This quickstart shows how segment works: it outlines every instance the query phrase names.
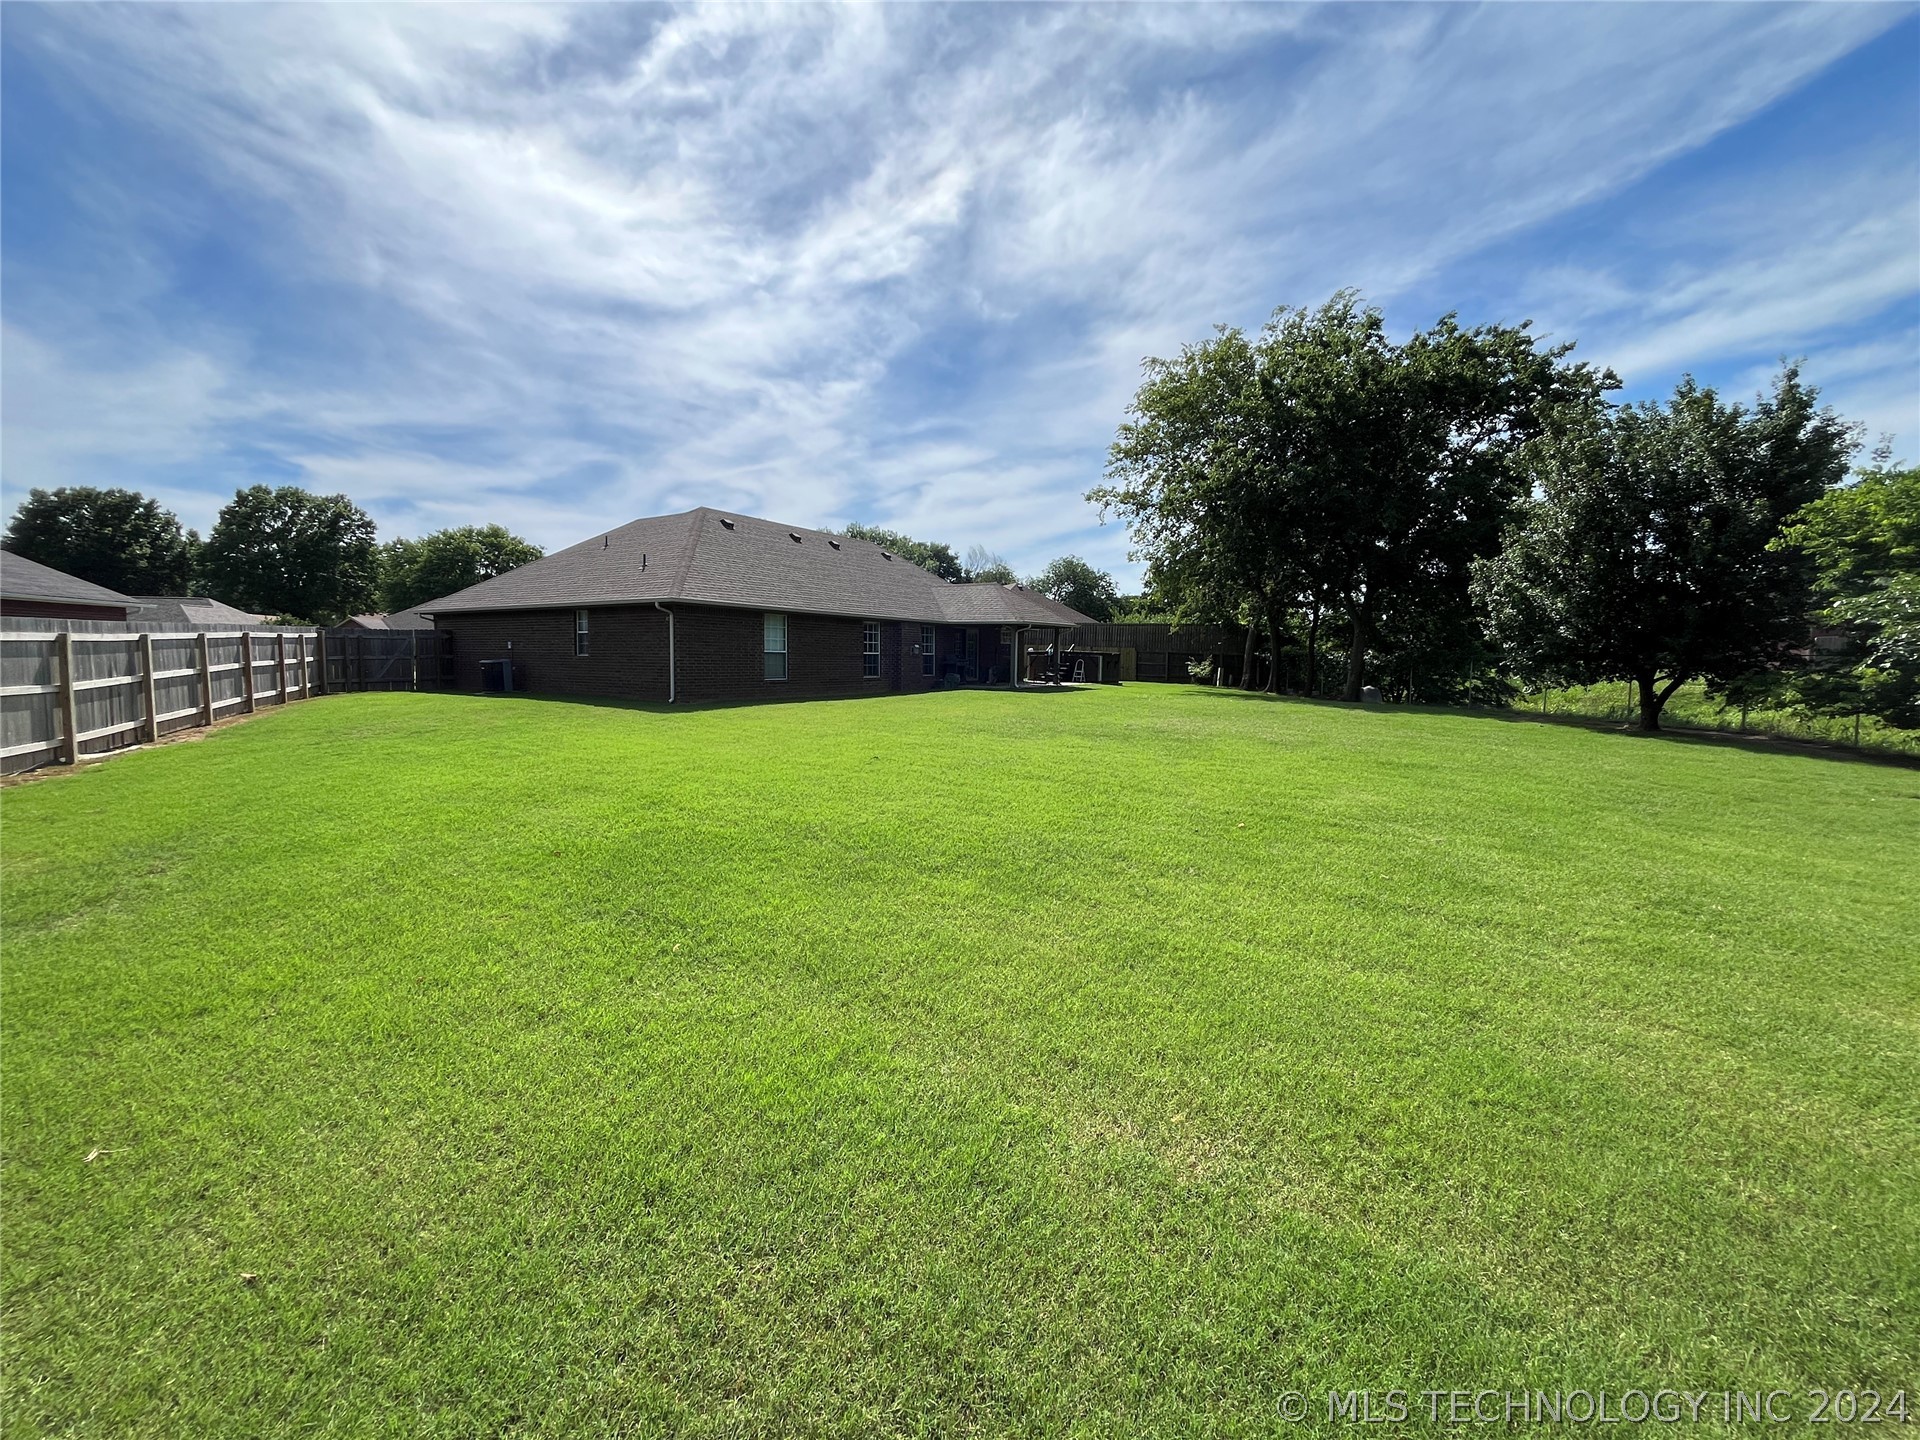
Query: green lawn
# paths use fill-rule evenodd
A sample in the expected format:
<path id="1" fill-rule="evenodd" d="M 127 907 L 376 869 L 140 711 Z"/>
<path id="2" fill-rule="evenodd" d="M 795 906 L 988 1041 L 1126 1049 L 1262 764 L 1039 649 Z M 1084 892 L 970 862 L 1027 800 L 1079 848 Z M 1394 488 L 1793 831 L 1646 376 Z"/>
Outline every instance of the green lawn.
<path id="1" fill-rule="evenodd" d="M 1920 1390 L 1920 771 L 1879 764 L 1434 711 L 1395 711 L 1146 686 L 1053 695 L 980 692 L 694 711 L 410 694 L 329 697 L 3 796 L 4 1401 L 8 1435 L 1275 1435 L 1281 1394 L 1364 1387 L 1863 1388 Z"/>

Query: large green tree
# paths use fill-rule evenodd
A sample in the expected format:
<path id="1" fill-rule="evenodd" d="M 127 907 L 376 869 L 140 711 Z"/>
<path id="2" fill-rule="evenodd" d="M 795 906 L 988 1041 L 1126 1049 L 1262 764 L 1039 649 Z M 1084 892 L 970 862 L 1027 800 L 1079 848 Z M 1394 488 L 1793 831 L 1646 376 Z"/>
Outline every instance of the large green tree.
<path id="1" fill-rule="evenodd" d="M 444 529 L 417 539 L 397 539 L 380 548 L 380 602 L 386 611 L 407 610 L 432 599 L 444 597 L 541 558 L 544 550 L 495 524 Z"/>
<path id="2" fill-rule="evenodd" d="M 5 548 L 21 556 L 125 594 L 183 595 L 191 584 L 199 538 L 193 531 L 184 531 L 175 515 L 135 490 L 63 487 L 52 490 L 33 488 L 11 518 L 4 539 Z"/>
<path id="3" fill-rule="evenodd" d="M 239 491 L 221 512 L 200 556 L 203 585 L 212 596 L 250 611 L 312 623 L 332 623 L 372 607 L 377 591 L 379 560 L 373 521 L 344 495 L 319 496 L 299 488 L 256 485 Z"/>
<path id="4" fill-rule="evenodd" d="M 1823 714 L 1871 714 L 1894 726 L 1920 729 L 1920 468 L 1894 468 L 1881 462 L 1850 484 L 1831 490 L 1796 515 L 1776 545 L 1793 547 L 1812 561 L 1820 608 L 1820 626 L 1802 662 L 1787 677 L 1783 698 L 1800 709 Z"/>
<path id="5" fill-rule="evenodd" d="M 1572 344 L 1540 348 L 1526 325 L 1462 327 L 1451 314 L 1397 346 L 1386 338 L 1379 311 L 1338 307 L 1307 325 L 1306 344 L 1319 347 L 1316 331 L 1337 323 L 1342 370 L 1319 381 L 1332 419 L 1327 431 L 1340 467 L 1322 496 L 1327 512 L 1321 528 L 1334 560 L 1331 571 L 1350 629 L 1345 699 L 1359 700 L 1366 677 L 1366 663 L 1384 623 L 1413 629 L 1408 612 L 1448 621 L 1457 647 L 1474 620 L 1468 591 L 1472 562 L 1497 550 L 1502 527 L 1525 490 L 1513 458 L 1563 411 L 1589 403 L 1617 380 L 1566 360 Z"/>
<path id="6" fill-rule="evenodd" d="M 1112 618 L 1119 604 L 1118 589 L 1112 576 L 1077 556 L 1068 555 L 1054 560 L 1037 576 L 1028 582 L 1030 588 L 1086 615 L 1096 622 L 1107 624 Z"/>
<path id="7" fill-rule="evenodd" d="M 1752 408 L 1729 403 L 1687 377 L 1667 403 L 1596 407 L 1529 446 L 1526 467 L 1535 489 L 1497 556 L 1478 563 L 1473 586 L 1491 633 L 1522 676 L 1546 683 L 1632 682 L 1638 690 L 1641 729 L 1657 731 L 1662 707 L 1678 687 L 1697 678 L 1722 691 L 1785 661 L 1807 640 L 1813 566 L 1803 551 L 1773 544 L 1787 520 L 1844 476 L 1857 443 L 1852 429 L 1817 403 L 1817 393 L 1790 366 Z"/>
<path id="8" fill-rule="evenodd" d="M 1184 346 L 1173 359 L 1148 358 L 1145 375 L 1109 455 L 1107 482 L 1087 496 L 1103 509 L 1116 511 L 1128 522 L 1133 558 L 1146 561 L 1149 591 L 1177 621 L 1247 623 L 1249 651 L 1255 626 L 1300 588 L 1299 516 L 1290 510 L 1300 499 L 1297 474 L 1285 465 L 1285 438 L 1268 432 L 1276 419 L 1262 385 L 1263 353 L 1241 330 L 1218 326 L 1213 338 Z"/>
<path id="9" fill-rule="evenodd" d="M 1228 327 L 1170 360 L 1152 359 L 1109 457 L 1108 479 L 1088 497 L 1125 517 L 1153 588 L 1189 615 L 1226 604 L 1281 643 L 1300 616 L 1307 638 L 1307 670 L 1315 686 L 1321 629 L 1336 620 L 1348 631 L 1346 695 L 1359 699 L 1382 627 L 1404 634 L 1448 623 L 1450 650 L 1465 651 L 1474 619 L 1467 591 L 1471 561 L 1496 549 L 1501 526 L 1523 489 L 1512 459 L 1561 410 L 1587 403 L 1616 380 L 1565 359 L 1572 346 L 1541 347 L 1525 325 L 1465 328 L 1451 314 L 1400 344 L 1388 338 L 1382 313 L 1343 291 L 1317 310 L 1278 310 L 1255 341 Z"/>

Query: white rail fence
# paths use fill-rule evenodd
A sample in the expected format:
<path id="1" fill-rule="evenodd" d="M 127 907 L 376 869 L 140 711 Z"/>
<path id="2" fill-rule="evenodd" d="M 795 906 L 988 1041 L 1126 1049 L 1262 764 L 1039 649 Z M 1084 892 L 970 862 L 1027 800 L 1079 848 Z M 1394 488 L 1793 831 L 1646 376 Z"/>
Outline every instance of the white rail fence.
<path id="1" fill-rule="evenodd" d="M 74 629 L 53 632 L 19 629 L 0 630 L 0 771 L 11 773 L 50 763 L 72 763 L 259 708 L 326 692 L 323 640 L 316 631 L 111 632 Z"/>

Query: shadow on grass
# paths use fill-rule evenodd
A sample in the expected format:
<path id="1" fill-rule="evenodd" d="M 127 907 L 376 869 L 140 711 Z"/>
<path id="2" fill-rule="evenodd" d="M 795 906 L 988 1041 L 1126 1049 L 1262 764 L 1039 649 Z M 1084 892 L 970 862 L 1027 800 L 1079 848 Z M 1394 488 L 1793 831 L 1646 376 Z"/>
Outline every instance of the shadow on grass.
<path id="1" fill-rule="evenodd" d="M 1550 725 L 1583 729 L 1625 740 L 1736 749 L 1756 753 L 1790 754 L 1835 761 L 1920 770 L 1920 757 L 1896 751 L 1848 746 L 1841 743 L 1754 734 L 1742 734 L 1677 726 L 1648 733 L 1631 724 L 1587 716 L 1542 714 L 1488 706 L 1411 705 L 1358 702 L 1194 686 L 1196 692 L 1209 698 L 1257 703 L 1278 703 L 1328 709 L 1447 716 L 1509 724 Z"/>
<path id="2" fill-rule="evenodd" d="M 775 693 L 747 698 L 667 702 L 610 697 L 529 692 L 502 693 L 448 689 L 416 692 L 478 702 L 575 706 L 666 715 L 682 713 L 819 703 L 868 703 L 947 693 L 978 693 L 1017 694 L 1023 701 L 1034 696 L 1075 694 L 1103 687 L 1088 684 L 1059 686 L 1023 685 L 1016 693 L 1004 685 L 972 685 L 911 691 L 879 690 L 837 694 L 803 694 Z"/>

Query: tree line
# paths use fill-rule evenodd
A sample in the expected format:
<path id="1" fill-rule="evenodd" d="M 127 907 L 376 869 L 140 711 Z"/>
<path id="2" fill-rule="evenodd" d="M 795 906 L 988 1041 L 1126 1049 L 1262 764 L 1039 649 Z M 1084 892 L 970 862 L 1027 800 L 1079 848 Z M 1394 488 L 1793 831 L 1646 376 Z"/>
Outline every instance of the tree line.
<path id="1" fill-rule="evenodd" d="M 32 490 L 11 518 L 3 539 L 6 550 L 127 595 L 203 594 L 256 614 L 291 623 L 331 624 L 357 613 L 403 611 L 541 558 L 543 549 L 497 525 L 455 527 L 380 544 L 373 521 L 345 495 L 318 495 L 295 486 L 242 488 L 221 511 L 205 541 L 154 500 L 129 489 L 78 487 Z"/>
<path id="2" fill-rule="evenodd" d="M 1452 314 L 1396 343 L 1379 310 L 1342 291 L 1317 309 L 1280 309 L 1256 336 L 1227 326 L 1170 359 L 1151 359 L 1090 501 L 1126 520 L 1155 605 L 1172 618 L 1247 626 L 1242 685 L 1359 700 L 1370 680 L 1397 697 L 1442 702 L 1511 699 L 1518 687 L 1625 682 L 1635 686 L 1642 728 L 1655 730 L 1668 697 L 1695 680 L 1719 696 L 1919 725 L 1920 472 L 1892 468 L 1885 453 L 1849 483 L 1860 438 L 1788 364 L 1752 405 L 1734 403 L 1686 378 L 1666 402 L 1615 403 L 1616 375 L 1571 359 L 1572 344 L 1545 345 L 1525 324 L 1463 327 Z"/>
<path id="3" fill-rule="evenodd" d="M 971 546 L 964 561 L 946 543 L 921 541 L 898 531 L 855 522 L 838 533 L 875 543 L 952 583 L 1019 584 L 1068 605 L 1102 624 L 1119 616 L 1128 597 L 1122 597 L 1112 576 L 1076 555 L 1058 557 L 1037 574 L 1022 580 L 1001 556 L 978 544 Z"/>
<path id="4" fill-rule="evenodd" d="M 318 495 L 299 488 L 258 485 L 237 491 L 204 541 L 156 501 L 131 490 L 78 487 L 31 491 L 9 522 L 3 544 L 12 552 L 125 594 L 163 595 L 205 594 L 253 613 L 300 623 L 332 623 L 355 613 L 401 611 L 481 582 L 543 556 L 542 549 L 496 525 L 453 527 L 421 537 L 379 543 L 372 519 L 345 495 Z M 946 543 L 920 541 L 894 530 L 855 522 L 839 533 L 877 543 L 950 582 L 1014 584 L 1019 579 L 1003 558 L 976 543 L 963 561 Z M 1112 577 L 1074 555 L 1056 560 L 1026 583 L 1096 618 L 1110 619 L 1121 602 Z"/>
<path id="5" fill-rule="evenodd" d="M 1571 359 L 1572 344 L 1544 345 L 1525 324 L 1463 327 L 1452 314 L 1396 343 L 1378 310 L 1343 291 L 1317 309 L 1280 309 L 1255 336 L 1227 326 L 1170 359 L 1151 359 L 1090 500 L 1125 519 L 1148 578 L 1144 596 L 1120 596 L 1112 577 L 1075 555 L 1062 556 L 1023 583 L 1100 621 L 1139 619 L 1244 625 L 1242 685 L 1358 700 L 1371 680 L 1395 699 L 1507 702 L 1521 688 L 1625 681 L 1636 689 L 1642 728 L 1655 729 L 1668 698 L 1692 681 L 1725 700 L 1920 727 L 1920 470 L 1894 466 L 1885 448 L 1850 476 L 1861 439 L 1788 364 L 1753 404 L 1733 403 L 1686 378 L 1666 401 L 1616 404 L 1617 376 Z M 153 500 L 126 489 L 33 489 L 6 528 L 7 549 L 127 594 L 205 594 L 268 617 L 327 624 L 363 610 L 404 610 L 540 558 L 541 549 L 495 524 L 379 543 L 372 520 L 346 497 L 258 485 L 237 491 L 204 541 Z M 843 533 L 880 544 L 949 581 L 1016 584 L 1013 568 L 979 544 L 967 551 L 856 523 Z"/>

